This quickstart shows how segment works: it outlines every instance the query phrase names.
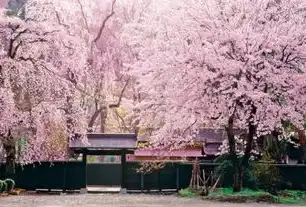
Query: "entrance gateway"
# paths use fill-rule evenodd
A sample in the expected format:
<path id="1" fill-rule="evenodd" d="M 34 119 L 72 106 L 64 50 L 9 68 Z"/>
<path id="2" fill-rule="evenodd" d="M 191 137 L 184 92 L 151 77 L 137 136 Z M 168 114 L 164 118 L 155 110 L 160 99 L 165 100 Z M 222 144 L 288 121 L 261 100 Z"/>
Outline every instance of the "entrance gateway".
<path id="1" fill-rule="evenodd" d="M 79 139 L 75 139 L 70 141 L 69 146 L 70 150 L 76 154 L 82 154 L 82 161 L 85 166 L 87 166 L 87 160 L 87 155 L 114 155 L 121 156 L 121 192 L 125 192 L 126 190 L 125 174 L 126 168 L 126 154 L 134 154 L 134 150 L 136 149 L 137 135 L 135 134 L 112 134 L 92 133 L 88 133 L 87 136 L 87 143 L 85 143 Z M 87 186 L 87 167 L 86 168 L 85 172 L 86 188 Z M 100 175 L 103 176 L 103 174 Z"/>

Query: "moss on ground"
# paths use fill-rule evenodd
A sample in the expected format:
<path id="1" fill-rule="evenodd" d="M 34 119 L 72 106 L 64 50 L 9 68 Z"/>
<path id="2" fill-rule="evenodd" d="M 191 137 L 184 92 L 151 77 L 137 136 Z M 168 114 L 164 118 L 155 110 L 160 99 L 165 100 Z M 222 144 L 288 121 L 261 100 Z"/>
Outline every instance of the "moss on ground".
<path id="1" fill-rule="evenodd" d="M 242 191 L 235 193 L 232 192 L 234 191 L 230 188 L 220 188 L 222 189 L 218 189 L 214 192 L 210 193 L 210 195 L 206 197 L 206 199 L 222 201 L 233 202 L 264 202 L 273 203 L 277 201 L 274 197 L 274 196 L 269 193 L 260 190 L 256 191 L 249 189 L 243 189 Z"/>
<path id="2" fill-rule="evenodd" d="M 187 198 L 193 197 L 197 197 L 198 195 L 194 192 L 188 188 L 184 189 L 182 189 L 179 191 L 179 195 L 183 197 L 189 197 Z"/>
<path id="3" fill-rule="evenodd" d="M 304 191 L 286 190 L 280 192 L 277 198 L 278 198 L 279 203 L 286 204 L 291 204 L 306 205 L 306 192 Z"/>
<path id="4" fill-rule="evenodd" d="M 267 192 L 260 190 L 243 189 L 241 192 L 233 193 L 232 188 L 221 188 L 216 190 L 216 191 L 211 193 L 207 196 L 202 198 L 204 199 L 220 201 L 229 202 L 241 203 L 246 202 L 256 202 L 279 203 L 284 204 L 305 205 L 306 203 L 306 192 L 302 191 L 287 190 L 279 192 L 278 196 L 275 196 Z M 197 193 L 192 191 L 189 189 L 183 189 L 179 191 L 179 195 L 183 197 L 198 197 Z"/>

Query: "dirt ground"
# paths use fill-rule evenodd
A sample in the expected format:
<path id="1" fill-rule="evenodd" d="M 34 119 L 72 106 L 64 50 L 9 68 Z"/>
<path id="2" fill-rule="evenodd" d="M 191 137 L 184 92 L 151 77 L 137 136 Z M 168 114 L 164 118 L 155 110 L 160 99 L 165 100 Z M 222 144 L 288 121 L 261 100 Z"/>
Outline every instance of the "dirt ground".
<path id="1" fill-rule="evenodd" d="M 171 207 L 272 207 L 281 206 L 276 204 L 272 205 L 264 204 L 233 204 L 225 203 L 209 202 L 205 201 L 195 198 L 180 198 L 176 196 L 172 195 L 162 196 L 154 195 L 132 194 L 76 194 L 72 195 L 32 195 L 14 196 L 4 197 L 0 198 L 0 207 L 107 207 L 105 206 L 112 207 L 114 206 L 119 207 L 160 207 L 164 206 Z"/>

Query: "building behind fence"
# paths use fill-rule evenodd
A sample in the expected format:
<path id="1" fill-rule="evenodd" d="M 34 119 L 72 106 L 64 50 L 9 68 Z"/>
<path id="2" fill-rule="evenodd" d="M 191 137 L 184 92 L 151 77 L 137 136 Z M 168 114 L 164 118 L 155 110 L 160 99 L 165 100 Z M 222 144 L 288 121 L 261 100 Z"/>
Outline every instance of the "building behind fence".
<path id="1" fill-rule="evenodd" d="M 32 165 L 18 166 L 16 170 L 16 174 L 14 178 L 16 183 L 16 187 L 28 190 L 45 189 L 75 190 L 79 190 L 89 185 L 104 186 L 120 186 L 121 182 L 121 164 L 108 164 L 98 163 L 85 165 L 83 162 L 71 161 L 69 162 L 60 162 L 50 163 L 48 162 L 36 163 Z M 123 179 L 125 179 L 125 184 L 128 191 L 135 190 L 139 191 L 158 190 L 164 190 L 166 189 L 177 190 L 189 187 L 192 170 L 192 164 L 178 163 L 167 163 L 163 169 L 147 174 L 137 173 L 136 171 L 140 164 L 136 162 L 129 162 L 125 164 L 126 170 Z M 283 188 L 288 188 L 302 190 L 306 190 L 306 165 L 278 165 L 282 178 Z M 213 163 L 201 164 L 201 171 L 204 169 L 207 176 L 213 173 L 214 170 L 217 165 Z M 4 178 L 5 168 L 3 164 L 0 168 L 0 178 Z"/>

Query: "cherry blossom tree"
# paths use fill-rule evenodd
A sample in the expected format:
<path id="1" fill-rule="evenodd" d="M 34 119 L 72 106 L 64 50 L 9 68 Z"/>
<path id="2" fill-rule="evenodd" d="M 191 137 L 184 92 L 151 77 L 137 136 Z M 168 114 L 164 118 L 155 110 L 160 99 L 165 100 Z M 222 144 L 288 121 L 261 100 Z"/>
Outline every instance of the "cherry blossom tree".
<path id="1" fill-rule="evenodd" d="M 69 138 L 76 133 L 85 134 L 86 129 L 93 128 L 99 115 L 101 119 L 100 131 L 104 133 L 106 122 L 106 117 L 110 108 L 118 108 L 122 103 L 128 108 L 129 101 L 124 96 L 131 82 L 129 77 L 122 73 L 122 59 L 128 60 L 129 56 L 123 52 L 130 49 L 119 41 L 123 25 L 134 18 L 137 9 L 143 3 L 128 5 L 126 1 L 112 0 L 108 1 L 58 0 L 28 0 L 21 2 L 10 1 L 9 8 L 1 17 L 1 67 L 3 87 L 2 97 L 3 101 L 3 123 L 1 141 L 7 154 L 7 159 L 14 163 L 16 158 L 16 153 L 20 154 L 19 161 L 26 163 L 44 160 L 55 160 L 67 158 L 67 149 Z M 128 131 L 125 122 L 118 110 L 114 110 L 117 118 Z M 15 144 L 20 141 L 26 145 L 21 152 L 16 152 Z"/>
<path id="2" fill-rule="evenodd" d="M 137 13 L 135 8 L 141 7 L 141 3 L 137 4 L 133 1 L 117 0 L 101 1 L 95 0 L 91 1 L 77 0 L 70 1 L 48 0 L 31 0 L 27 2 L 29 6 L 33 5 L 32 8 L 27 10 L 28 16 L 37 21 L 45 21 L 45 20 L 57 22 L 65 27 L 69 32 L 77 35 L 84 39 L 88 48 L 88 67 L 86 79 L 83 80 L 84 87 L 79 89 L 82 91 L 88 114 L 88 127 L 90 131 L 95 131 L 104 132 L 106 129 L 107 116 L 112 115 L 110 118 L 118 119 L 124 125 L 124 120 L 118 112 L 118 108 L 123 104 L 128 108 L 130 95 L 126 95 L 132 82 L 130 78 L 122 73 L 122 59 L 128 57 L 125 55 L 127 48 L 119 41 L 123 25 L 132 19 L 134 14 Z M 115 113 L 111 115 L 110 111 Z M 100 117 L 100 123 L 97 122 Z"/>
<path id="3" fill-rule="evenodd" d="M 0 129 L 1 141 L 6 152 L 6 162 L 9 167 L 14 166 L 16 155 L 16 143 L 21 137 L 25 137 L 25 149 L 21 153 L 20 162 L 25 163 L 37 161 L 58 160 L 65 159 L 67 154 L 67 138 L 76 133 L 84 134 L 86 129 L 84 117 L 84 111 L 81 107 L 80 100 L 80 94 L 71 80 L 77 81 L 82 80 L 87 59 L 86 56 L 86 48 L 82 39 L 67 33 L 61 25 L 57 25 L 47 21 L 39 23 L 31 20 L 26 21 L 16 17 L 9 17 L 5 15 L 7 11 L 3 11 L 0 18 L 0 81 L 1 79 L 0 92 L 1 122 Z M 58 139 L 50 139 L 56 135 Z M 60 150 L 64 146 L 66 150 Z"/>
<path id="4" fill-rule="evenodd" d="M 153 144 L 172 149 L 182 147 L 191 142 L 195 131 L 201 127 L 222 127 L 228 132 L 229 158 L 235 168 L 234 183 L 234 192 L 241 189 L 244 172 L 248 165 L 254 143 L 258 137 L 281 131 L 283 124 L 289 122 L 301 130 L 304 122 L 306 98 L 305 53 L 306 49 L 305 16 L 305 1 L 297 0 L 292 1 L 286 0 L 239 0 L 235 1 L 223 0 L 204 1 L 194 0 L 192 1 L 162 1 L 163 7 L 158 0 L 142 21 L 135 22 L 126 27 L 125 38 L 136 55 L 135 62 L 126 64 L 129 74 L 138 77 L 139 89 L 141 96 L 141 102 L 138 106 L 140 123 L 156 129 L 151 136 Z M 242 158 L 238 159 L 236 147 L 235 128 L 245 132 L 243 138 L 245 145 Z"/>

